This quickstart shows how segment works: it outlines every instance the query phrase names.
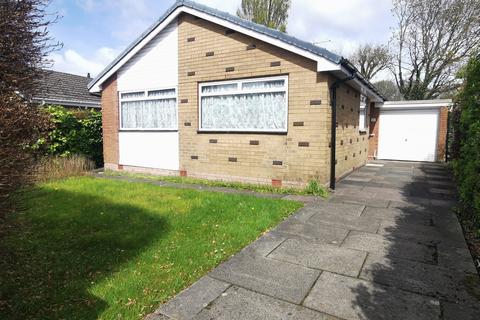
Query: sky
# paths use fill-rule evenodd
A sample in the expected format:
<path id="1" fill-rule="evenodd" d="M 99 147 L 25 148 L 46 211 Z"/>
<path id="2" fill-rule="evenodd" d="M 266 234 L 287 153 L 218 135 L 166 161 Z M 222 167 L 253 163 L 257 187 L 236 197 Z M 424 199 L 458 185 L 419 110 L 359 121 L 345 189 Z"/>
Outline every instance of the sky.
<path id="1" fill-rule="evenodd" d="M 49 55 L 54 64 L 52 69 L 75 74 L 95 76 L 147 28 L 152 24 L 173 4 L 175 0 L 51 0 L 48 12 L 60 14 L 61 18 L 58 22 L 50 27 L 51 36 L 63 43 L 63 48 Z M 387 43 L 390 38 L 391 30 L 396 24 L 391 12 L 392 0 L 292 0 L 291 8 L 286 32 L 298 38 L 317 44 L 343 56 L 348 57 L 355 48 L 363 43 Z M 234 14 L 239 6 L 241 0 L 195 0 L 198 2 Z"/>

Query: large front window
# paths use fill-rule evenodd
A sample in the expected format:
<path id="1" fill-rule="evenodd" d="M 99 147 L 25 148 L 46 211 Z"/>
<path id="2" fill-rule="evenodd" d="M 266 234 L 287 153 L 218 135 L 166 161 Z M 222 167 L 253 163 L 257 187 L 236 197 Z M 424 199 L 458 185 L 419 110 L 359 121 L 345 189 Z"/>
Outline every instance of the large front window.
<path id="1" fill-rule="evenodd" d="M 176 88 L 170 88 L 168 89 L 158 89 L 141 91 L 125 92 L 120 92 L 120 115 L 121 129 L 126 130 L 178 130 L 177 119 L 177 109 Z"/>
<path id="2" fill-rule="evenodd" d="M 282 76 L 280 77 L 273 77 L 209 83 L 203 83 L 199 85 L 200 106 L 199 110 L 200 124 L 200 131 L 242 131 L 265 132 L 287 132 L 288 94 L 288 76 Z"/>

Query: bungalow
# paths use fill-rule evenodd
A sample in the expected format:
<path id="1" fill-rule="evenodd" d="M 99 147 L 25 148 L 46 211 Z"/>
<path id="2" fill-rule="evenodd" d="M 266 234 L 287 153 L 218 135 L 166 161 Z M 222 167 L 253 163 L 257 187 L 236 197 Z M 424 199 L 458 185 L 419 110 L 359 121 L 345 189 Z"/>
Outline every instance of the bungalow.
<path id="1" fill-rule="evenodd" d="M 369 106 L 384 100 L 375 88 L 363 78 L 349 61 L 320 47 L 285 34 L 191 1 L 177 1 L 166 13 L 137 39 L 95 78 L 89 84 L 90 93 L 102 93 L 102 101 L 105 169 L 124 170 L 269 184 L 277 185 L 300 186 L 312 179 L 333 185 L 337 178 L 366 163 L 369 152 Z M 362 98 L 366 107 L 360 109 Z"/>

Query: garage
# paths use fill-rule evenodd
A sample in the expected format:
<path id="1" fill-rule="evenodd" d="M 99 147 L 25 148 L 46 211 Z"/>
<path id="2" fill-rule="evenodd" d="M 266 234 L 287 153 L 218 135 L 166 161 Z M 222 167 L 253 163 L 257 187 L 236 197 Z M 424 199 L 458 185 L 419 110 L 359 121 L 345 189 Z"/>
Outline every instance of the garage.
<path id="1" fill-rule="evenodd" d="M 443 160 L 446 136 L 446 116 L 448 112 L 447 107 L 451 104 L 451 100 L 438 100 L 434 101 L 408 101 L 386 102 L 379 108 L 378 135 L 378 145 L 377 158 L 388 160 L 421 161 L 431 162 Z"/>

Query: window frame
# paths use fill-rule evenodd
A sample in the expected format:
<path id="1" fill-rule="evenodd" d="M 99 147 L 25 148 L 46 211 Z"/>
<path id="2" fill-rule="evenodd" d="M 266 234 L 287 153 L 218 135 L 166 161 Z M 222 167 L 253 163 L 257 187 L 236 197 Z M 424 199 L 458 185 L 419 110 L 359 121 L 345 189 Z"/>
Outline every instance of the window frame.
<path id="1" fill-rule="evenodd" d="M 174 132 L 179 130 L 178 119 L 179 121 L 178 111 L 178 86 L 170 86 L 168 87 L 159 87 L 144 89 L 132 90 L 118 91 L 118 102 L 119 113 L 118 111 L 119 119 L 119 131 L 140 131 L 144 132 L 153 131 L 159 131 Z M 165 100 L 170 99 L 175 99 L 175 103 L 176 113 L 175 112 L 176 120 L 176 126 L 169 128 L 124 128 L 122 121 L 122 102 L 139 101 Z M 159 90 L 175 90 L 175 95 L 171 97 L 165 98 L 159 98 L 154 96 L 150 97 L 148 96 L 148 92 L 153 91 L 157 91 Z M 138 92 L 144 92 L 144 97 L 140 98 L 122 98 L 122 94 L 135 93 Z"/>
<path id="2" fill-rule="evenodd" d="M 279 76 L 256 77 L 228 80 L 205 82 L 198 82 L 198 132 L 232 132 L 243 133 L 241 132 L 250 133 L 279 133 L 284 134 L 288 132 L 289 93 L 289 88 L 288 75 L 283 75 Z M 207 97 L 248 94 L 263 93 L 274 93 L 277 92 L 284 92 L 286 101 L 285 118 L 286 127 L 283 129 L 269 129 L 247 128 L 221 128 L 217 129 L 213 128 L 202 128 L 202 98 Z M 246 83 L 268 81 L 277 81 L 282 79 L 284 82 L 284 86 L 280 88 L 273 88 L 267 89 L 263 88 L 259 89 L 254 89 L 242 90 L 242 85 Z M 203 87 L 218 85 L 224 85 L 233 84 L 237 83 L 237 89 L 233 91 L 206 93 L 202 92 Z"/>

